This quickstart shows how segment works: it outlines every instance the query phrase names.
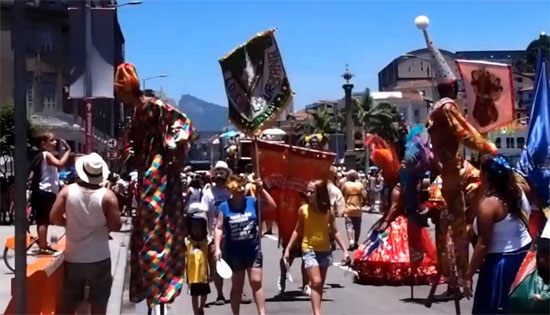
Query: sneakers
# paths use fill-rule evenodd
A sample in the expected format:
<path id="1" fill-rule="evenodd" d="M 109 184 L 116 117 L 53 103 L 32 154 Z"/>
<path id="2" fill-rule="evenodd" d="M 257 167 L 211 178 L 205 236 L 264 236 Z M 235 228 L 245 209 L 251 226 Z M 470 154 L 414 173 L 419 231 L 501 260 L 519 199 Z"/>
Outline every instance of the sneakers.
<path id="1" fill-rule="evenodd" d="M 243 293 L 241 299 L 241 304 L 250 304 L 252 303 L 252 299 L 251 299 L 246 296 L 247 295 Z"/>
<path id="2" fill-rule="evenodd" d="M 309 285 L 305 285 L 302 290 L 303 294 L 304 294 L 311 297 L 311 289 Z"/>
<path id="3" fill-rule="evenodd" d="M 279 275 L 277 283 L 278 290 L 279 294 L 283 294 L 285 292 L 286 286 L 286 279 L 282 277 Z"/>
<path id="4" fill-rule="evenodd" d="M 225 300 L 224 296 L 218 296 L 214 304 L 218 306 L 226 305 L 225 304 Z"/>

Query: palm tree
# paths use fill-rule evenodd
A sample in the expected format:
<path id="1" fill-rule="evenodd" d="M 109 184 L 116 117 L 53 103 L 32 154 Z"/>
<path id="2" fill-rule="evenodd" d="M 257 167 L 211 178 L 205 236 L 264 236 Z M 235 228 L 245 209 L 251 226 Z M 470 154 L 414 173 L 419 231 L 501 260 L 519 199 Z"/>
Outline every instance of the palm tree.
<path id="1" fill-rule="evenodd" d="M 330 133 L 334 131 L 333 123 L 334 119 L 329 111 L 325 109 L 320 111 L 313 112 L 312 115 L 313 120 L 311 126 L 313 130 L 313 133 L 319 133 L 325 136 Z"/>
<path id="2" fill-rule="evenodd" d="M 398 130 L 401 117 L 395 105 L 387 103 L 381 103 L 373 107 L 373 100 L 370 94 L 370 90 L 367 88 L 361 100 L 355 100 L 355 106 L 354 117 L 357 123 L 362 126 L 365 132 L 377 134 L 391 143 L 396 143 L 399 138 Z"/>

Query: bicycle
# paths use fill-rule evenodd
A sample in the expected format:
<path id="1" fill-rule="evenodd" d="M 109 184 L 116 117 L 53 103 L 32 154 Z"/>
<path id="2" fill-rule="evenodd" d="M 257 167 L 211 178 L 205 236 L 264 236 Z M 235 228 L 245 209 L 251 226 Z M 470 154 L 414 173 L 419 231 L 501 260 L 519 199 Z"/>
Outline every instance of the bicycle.
<path id="1" fill-rule="evenodd" d="M 7 239 L 5 243 L 5 246 L 3 254 L 3 259 L 6 266 L 10 271 L 15 272 L 15 238 L 14 236 Z M 26 235 L 26 252 L 28 256 L 30 250 L 38 241 L 38 236 L 28 233 Z"/>

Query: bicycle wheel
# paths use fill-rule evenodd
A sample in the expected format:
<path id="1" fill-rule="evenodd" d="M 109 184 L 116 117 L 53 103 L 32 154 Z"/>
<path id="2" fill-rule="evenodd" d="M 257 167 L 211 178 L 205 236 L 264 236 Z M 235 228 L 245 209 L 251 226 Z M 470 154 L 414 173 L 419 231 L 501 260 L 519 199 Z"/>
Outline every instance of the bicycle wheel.
<path id="1" fill-rule="evenodd" d="M 3 255 L 4 262 L 6 266 L 10 271 L 15 272 L 15 252 L 13 249 L 6 247 L 5 247 Z"/>

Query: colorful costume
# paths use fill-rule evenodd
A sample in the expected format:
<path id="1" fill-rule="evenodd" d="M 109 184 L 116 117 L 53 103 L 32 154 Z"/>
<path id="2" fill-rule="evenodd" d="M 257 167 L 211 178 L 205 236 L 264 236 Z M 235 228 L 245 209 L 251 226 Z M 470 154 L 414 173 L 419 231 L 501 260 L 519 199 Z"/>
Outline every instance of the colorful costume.
<path id="1" fill-rule="evenodd" d="M 182 209 L 182 197 L 180 174 L 183 169 L 185 155 L 189 142 L 197 138 L 197 133 L 187 116 L 171 106 L 153 98 L 145 98 L 142 103 L 135 106 L 132 120 L 127 136 L 126 160 L 128 168 L 137 170 L 139 174 L 139 193 L 137 214 L 133 221 L 131 252 L 130 300 L 137 303 L 147 297 L 148 306 L 171 302 L 179 295 L 184 281 L 183 277 L 185 269 L 185 245 L 184 240 L 186 233 Z M 117 82 L 115 86 L 119 88 L 125 86 L 125 73 L 136 76 L 134 67 L 129 64 L 122 64 L 117 70 Z"/>
<path id="2" fill-rule="evenodd" d="M 429 23 L 427 17 L 418 17 L 415 21 L 417 27 L 423 31 L 426 43 L 433 59 L 433 69 L 438 91 L 442 99 L 435 103 L 429 116 L 427 125 L 431 140 L 435 161 L 439 164 L 442 181 L 442 194 L 447 206 L 448 212 L 447 219 L 451 222 L 452 236 L 455 246 L 459 279 L 463 279 L 468 263 L 468 245 L 466 231 L 465 206 L 464 193 L 460 186 L 461 179 L 460 172 L 463 160 L 459 153 L 460 143 L 482 153 L 490 153 L 494 154 L 498 151 L 495 146 L 486 140 L 467 122 L 459 111 L 455 102 L 449 97 L 457 98 L 457 80 L 443 56 L 434 44 L 426 29 Z M 453 287 L 455 284 L 450 283 Z"/>

